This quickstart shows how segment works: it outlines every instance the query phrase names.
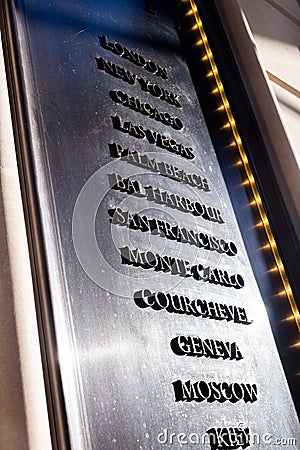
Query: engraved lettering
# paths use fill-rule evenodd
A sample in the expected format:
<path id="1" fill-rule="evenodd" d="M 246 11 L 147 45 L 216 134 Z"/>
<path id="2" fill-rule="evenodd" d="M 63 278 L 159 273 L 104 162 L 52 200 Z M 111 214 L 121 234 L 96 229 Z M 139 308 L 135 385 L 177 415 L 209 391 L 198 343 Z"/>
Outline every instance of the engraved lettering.
<path id="1" fill-rule="evenodd" d="M 228 256 L 232 256 L 232 254 L 229 250 L 229 245 L 231 242 L 222 247 L 215 244 L 221 241 L 214 236 L 209 235 L 184 228 L 179 227 L 178 225 L 172 226 L 169 222 L 152 218 L 146 215 L 133 214 L 126 210 L 122 210 L 120 207 L 115 209 L 110 209 L 109 213 L 112 217 L 112 223 L 116 225 L 125 226 L 128 228 L 133 228 L 132 223 L 133 219 L 141 225 L 134 226 L 134 229 L 153 234 L 171 240 L 175 240 L 182 243 L 186 243 L 210 251 L 214 251 L 227 254 Z M 220 269 L 216 269 L 215 273 L 219 273 L 219 279 L 224 283 L 229 283 L 228 274 Z M 123 193 L 126 191 L 121 184 Z M 112 183 L 118 184 L 113 179 Z M 147 222 L 147 228 L 143 225 Z"/>
<path id="2" fill-rule="evenodd" d="M 142 125 L 135 125 L 128 121 L 123 121 L 120 116 L 116 115 L 117 116 L 111 116 L 113 127 L 119 131 L 126 133 L 130 135 L 139 139 L 147 138 L 148 142 L 157 146 L 165 149 L 172 153 L 175 153 L 184 157 L 188 159 L 192 159 L 195 157 L 193 153 L 193 149 L 190 147 L 184 147 L 181 143 L 177 143 L 175 140 L 167 138 L 159 133 L 143 127 Z"/>
<path id="3" fill-rule="evenodd" d="M 159 98 L 164 101 L 178 108 L 181 108 L 182 106 L 179 100 L 178 95 L 175 94 L 170 92 L 163 88 L 142 77 L 138 77 L 137 80 L 140 85 L 141 89 L 146 92 L 147 92 L 153 96 Z"/>
<path id="4" fill-rule="evenodd" d="M 165 112 L 160 112 L 153 106 L 148 103 L 145 103 L 135 97 L 131 97 L 123 91 L 120 90 L 116 91 L 110 91 L 109 94 L 113 101 L 131 109 L 134 111 L 138 112 L 164 124 L 171 127 L 176 130 L 181 130 L 184 126 L 181 120 L 177 117 L 172 117 L 169 113 Z"/>
<path id="5" fill-rule="evenodd" d="M 240 428 L 231 427 L 227 428 L 212 428 L 206 431 L 206 433 L 209 437 L 209 441 L 211 450 L 232 450 L 240 448 L 244 449 L 250 446 L 250 437 L 249 428 Z"/>
<path id="6" fill-rule="evenodd" d="M 197 267 L 197 271 L 200 264 L 196 266 L 191 266 L 189 262 L 184 260 L 166 255 L 154 254 L 148 251 L 144 252 L 137 248 L 135 249 L 130 249 L 129 247 L 125 246 L 126 247 L 120 248 L 122 263 L 130 265 L 130 264 L 137 265 L 145 269 L 149 269 L 153 268 L 157 271 L 169 272 L 173 275 L 178 275 L 184 277 L 192 277 L 197 280 L 199 279 L 195 277 L 195 267 Z M 212 280 L 209 276 L 199 278 L 204 282 L 214 283 L 226 287 L 232 287 L 239 290 L 242 286 L 236 284 L 231 281 L 232 277 L 226 282 L 220 280 L 218 281 Z M 204 273 L 213 273 L 214 269 L 211 269 L 209 266 L 202 269 Z M 136 262 L 136 255 L 139 254 L 138 264 Z M 238 274 L 234 276 L 239 276 L 242 280 L 242 276 Z"/>
<path id="7" fill-rule="evenodd" d="M 159 86 L 144 78 L 122 67 L 104 59 L 103 57 L 96 57 L 96 63 L 98 69 L 105 72 L 110 75 L 121 79 L 122 81 L 132 85 L 136 84 L 137 81 L 141 89 L 151 95 L 177 108 L 183 108 L 179 100 L 178 95 L 168 91 L 164 88 Z"/>
<path id="8" fill-rule="evenodd" d="M 236 343 L 224 342 L 220 340 L 208 339 L 200 339 L 199 337 L 191 336 L 187 336 L 181 335 L 172 339 L 170 345 L 172 350 L 176 355 L 197 357 L 220 358 L 232 360 L 239 360 L 243 358 L 243 357 Z"/>
<path id="9" fill-rule="evenodd" d="M 143 187 L 140 182 L 136 180 L 132 181 L 128 178 L 123 178 L 118 174 L 113 173 L 109 175 L 109 177 L 110 187 L 113 189 L 118 190 L 125 193 L 139 197 L 145 197 L 146 195 Z"/>
<path id="10" fill-rule="evenodd" d="M 149 290 L 145 289 L 134 294 L 134 300 L 136 305 L 141 308 L 145 308 L 151 306 L 152 310 L 164 309 L 169 313 L 192 315 L 196 317 L 205 318 L 216 320 L 224 320 L 235 323 L 247 325 L 251 324 L 253 321 L 248 319 L 245 309 L 240 307 L 211 302 L 207 302 L 206 300 L 196 299 L 192 300 L 185 296 L 179 296 L 175 294 L 159 292 L 152 292 Z M 158 308 L 158 304 L 161 304 L 162 300 L 157 299 L 162 299 L 165 306 Z M 180 307 L 178 306 L 180 302 Z"/>
<path id="11" fill-rule="evenodd" d="M 96 57 L 96 61 L 98 69 L 103 71 L 115 77 L 120 79 L 129 84 L 133 85 L 136 83 L 137 75 L 136 75 L 125 69 L 112 63 L 113 62 L 107 61 L 101 57 L 97 58 Z"/>
<path id="12" fill-rule="evenodd" d="M 205 214 L 207 207 L 206 205 L 190 201 L 190 200 L 173 193 L 149 186 L 146 187 L 142 186 L 140 182 L 130 181 L 130 187 L 128 187 L 128 179 L 123 179 L 121 175 L 115 174 L 110 176 L 111 187 L 116 190 L 127 193 L 133 193 L 132 186 L 138 185 L 138 189 L 137 191 L 141 195 L 133 194 L 141 197 L 147 196 L 147 200 L 160 204 L 164 204 L 172 208 L 178 209 L 183 212 L 192 214 L 195 216 L 201 216 L 206 220 L 214 220 Z M 217 269 L 211 274 L 201 274 L 202 268 L 195 266 L 195 278 L 198 279 L 207 278 L 216 279 L 216 283 L 220 285 L 220 279 L 224 280 L 224 276 L 228 277 L 226 274 L 220 277 L 220 273 Z M 235 284 L 239 287 L 243 287 L 243 280 L 239 277 L 235 277 L 230 280 L 226 278 L 225 282 L 231 282 Z M 222 218 L 219 223 L 225 223 Z M 217 210 L 215 208 L 210 208 Z"/>
<path id="13" fill-rule="evenodd" d="M 173 384 L 174 393 L 176 402 L 181 401 L 185 401 L 189 402 L 192 401 L 201 402 L 205 400 L 212 402 L 216 401 L 220 402 L 229 401 L 235 403 L 242 400 L 246 403 L 254 403 L 257 399 L 257 388 L 256 384 L 252 384 L 236 383 L 228 384 L 224 382 L 218 384 L 214 382 L 207 382 L 203 380 L 197 381 L 193 383 L 189 380 L 185 382 L 177 380 L 171 384 Z M 236 390 L 240 390 L 237 396 Z"/>
<path id="14" fill-rule="evenodd" d="M 162 67 L 158 64 L 151 60 L 147 60 L 146 58 L 135 51 L 129 49 L 118 42 L 114 42 L 108 41 L 107 37 L 104 35 L 99 38 L 101 46 L 104 48 L 123 58 L 128 60 L 134 64 L 138 66 L 142 67 L 146 70 L 164 79 L 168 79 L 167 69 Z"/>

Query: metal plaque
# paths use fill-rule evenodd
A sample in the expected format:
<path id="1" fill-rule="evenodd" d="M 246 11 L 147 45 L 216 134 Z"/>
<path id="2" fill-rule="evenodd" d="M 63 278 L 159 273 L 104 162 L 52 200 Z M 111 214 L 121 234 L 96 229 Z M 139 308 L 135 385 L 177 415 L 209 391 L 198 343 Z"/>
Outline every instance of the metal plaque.
<path id="1" fill-rule="evenodd" d="M 288 449 L 296 449 L 299 437 L 296 414 L 260 293 L 247 255 L 217 158 L 194 89 L 172 16 L 174 5 L 166 1 L 122 0 L 118 1 L 22 0 L 11 2 L 11 19 L 17 42 L 17 49 L 33 172 L 45 251 L 59 367 L 72 449 L 124 449 L 195 448 L 207 449 L 239 448 L 274 449 L 281 439 L 289 439 Z"/>

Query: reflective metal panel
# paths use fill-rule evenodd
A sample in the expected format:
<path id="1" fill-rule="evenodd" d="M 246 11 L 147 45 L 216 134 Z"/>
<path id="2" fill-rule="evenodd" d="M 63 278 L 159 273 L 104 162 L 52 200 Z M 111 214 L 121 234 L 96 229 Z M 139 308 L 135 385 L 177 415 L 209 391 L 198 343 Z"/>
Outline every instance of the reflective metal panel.
<path id="1" fill-rule="evenodd" d="M 246 447 L 249 436 L 257 449 L 274 448 L 277 439 L 297 438 L 297 419 L 261 297 L 245 249 L 222 175 L 192 83 L 172 18 L 173 4 L 138 0 L 106 2 L 24 0 L 13 7 L 30 135 L 31 151 L 48 268 L 58 354 L 72 449 L 93 449 L 222 448 Z M 297 449 L 296 441 L 290 441 L 289 448 Z"/>

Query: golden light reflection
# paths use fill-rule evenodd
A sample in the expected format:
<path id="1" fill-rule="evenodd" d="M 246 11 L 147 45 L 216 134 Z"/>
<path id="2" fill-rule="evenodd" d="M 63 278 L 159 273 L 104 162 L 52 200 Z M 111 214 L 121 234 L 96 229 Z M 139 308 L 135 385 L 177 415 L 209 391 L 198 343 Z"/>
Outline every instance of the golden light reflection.
<path id="1" fill-rule="evenodd" d="M 273 273 L 278 271 L 280 269 L 276 266 L 272 268 L 267 271 L 269 273 Z"/>
<path id="2" fill-rule="evenodd" d="M 230 142 L 227 146 L 228 148 L 231 147 L 231 148 L 236 146 L 236 142 L 234 141 Z"/>
<path id="3" fill-rule="evenodd" d="M 290 316 L 286 318 L 281 320 L 281 322 L 290 322 L 294 320 L 295 319 L 293 315 Z"/>
<path id="4" fill-rule="evenodd" d="M 260 195 L 257 188 L 254 177 L 250 168 L 247 156 L 245 151 L 231 111 L 230 106 L 221 81 L 208 40 L 199 15 L 197 6 L 194 0 L 189 0 L 191 9 L 187 14 L 188 15 L 194 14 L 195 24 L 193 29 L 199 31 L 201 38 L 199 42 L 204 45 L 207 58 L 211 69 L 206 76 L 209 77 L 214 77 L 219 93 L 220 98 L 224 108 L 218 108 L 220 111 L 225 109 L 229 125 L 231 128 L 233 136 L 235 140 L 234 143 L 230 143 L 227 147 L 237 146 L 248 180 L 248 184 L 250 183 L 255 202 L 259 213 L 262 221 L 255 225 L 257 227 L 264 227 L 269 243 L 269 247 L 271 247 L 276 265 L 281 277 L 282 282 L 284 287 L 283 294 L 288 298 L 294 319 L 300 333 L 300 315 L 287 278 L 282 261 L 280 257 L 274 237 L 271 230 L 270 225 L 265 213 Z"/>
<path id="5" fill-rule="evenodd" d="M 265 250 L 270 249 L 270 244 L 269 243 L 265 245 L 261 247 L 260 246 L 260 250 Z"/>
<path id="6" fill-rule="evenodd" d="M 242 163 L 242 161 L 239 161 L 234 164 L 232 165 L 235 167 L 244 165 Z M 255 201 L 254 203 L 256 204 Z"/>
<path id="7" fill-rule="evenodd" d="M 281 291 L 276 294 L 276 297 L 285 297 L 286 295 L 286 290 L 283 290 Z"/>
<path id="8" fill-rule="evenodd" d="M 189 16 L 194 14 L 193 10 L 192 9 L 188 11 L 185 15 L 185 16 Z"/>
<path id="9" fill-rule="evenodd" d="M 300 348 L 300 341 L 296 342 L 296 343 L 289 346 L 288 348 L 292 349 L 296 348 Z"/>
<path id="10" fill-rule="evenodd" d="M 258 223 L 254 225 L 255 228 L 259 228 L 263 227 L 263 223 L 264 222 L 260 221 Z"/>
<path id="11" fill-rule="evenodd" d="M 221 127 L 220 128 L 221 130 L 230 128 L 230 123 L 228 122 Z M 238 162 L 240 162 L 239 160 Z"/>
<path id="12" fill-rule="evenodd" d="M 194 46 L 198 46 L 203 44 L 203 43 L 202 39 L 199 39 L 194 45 Z"/>

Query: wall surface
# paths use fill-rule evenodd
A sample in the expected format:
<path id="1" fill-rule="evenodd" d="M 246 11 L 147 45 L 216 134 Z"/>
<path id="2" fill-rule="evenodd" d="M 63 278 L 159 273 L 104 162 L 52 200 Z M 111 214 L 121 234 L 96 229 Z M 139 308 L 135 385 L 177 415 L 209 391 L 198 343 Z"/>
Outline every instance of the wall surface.
<path id="1" fill-rule="evenodd" d="M 300 7 L 297 0 L 239 0 L 239 4 L 247 19 L 255 40 L 261 60 L 266 70 L 272 88 L 278 102 L 294 153 L 297 166 L 300 168 L 300 63 L 300 55 L 299 51 L 300 41 Z"/>
<path id="2" fill-rule="evenodd" d="M 216 5 L 238 66 L 250 102 L 256 117 L 268 156 L 269 161 L 291 221 L 297 241 L 300 242 L 300 185 L 299 162 L 299 145 L 300 141 L 299 120 L 300 113 L 299 84 L 300 61 L 299 54 L 299 7 L 296 0 L 286 0 L 282 2 L 271 0 L 216 0 Z"/>

